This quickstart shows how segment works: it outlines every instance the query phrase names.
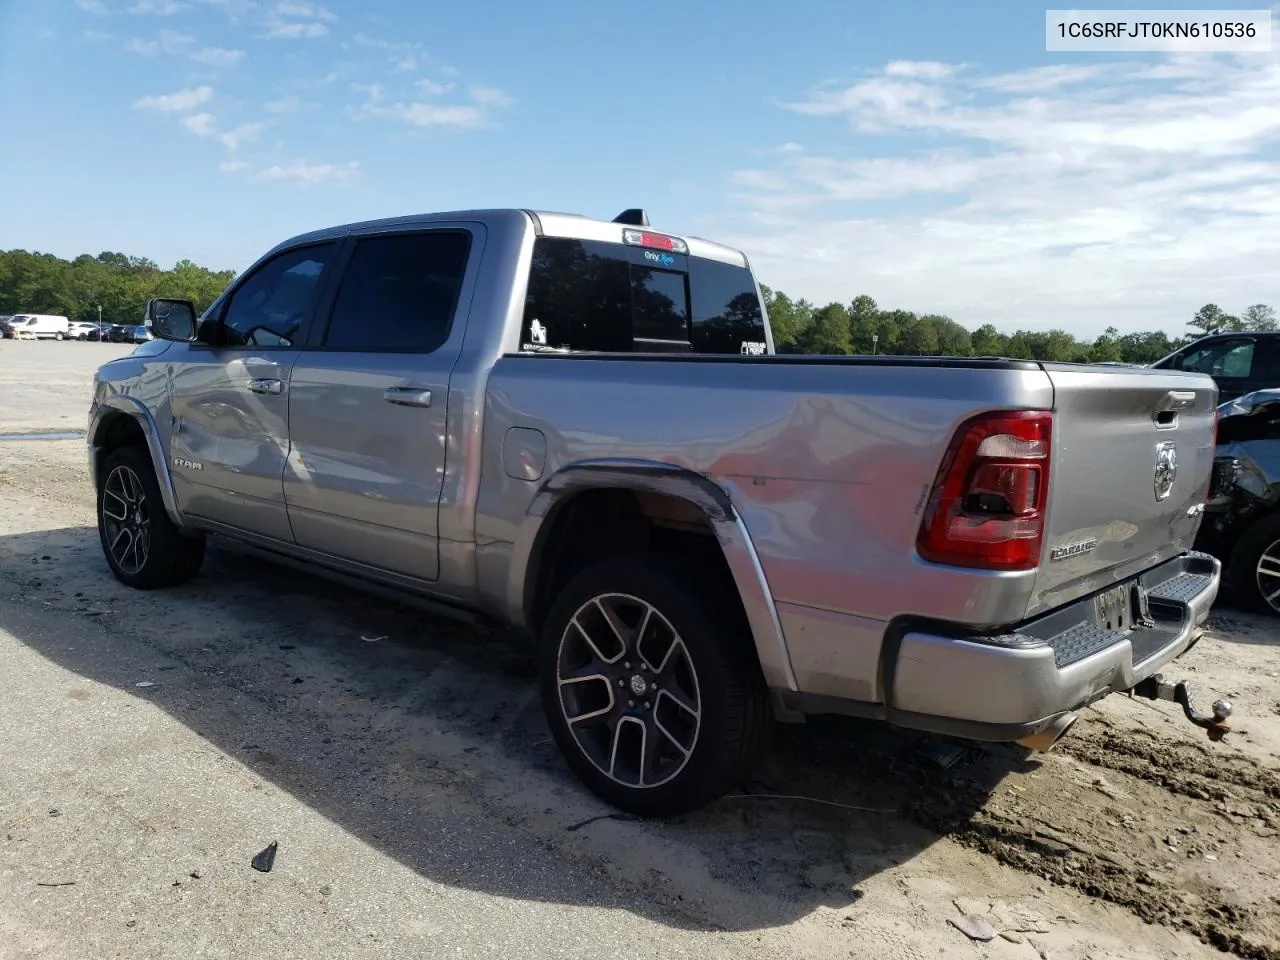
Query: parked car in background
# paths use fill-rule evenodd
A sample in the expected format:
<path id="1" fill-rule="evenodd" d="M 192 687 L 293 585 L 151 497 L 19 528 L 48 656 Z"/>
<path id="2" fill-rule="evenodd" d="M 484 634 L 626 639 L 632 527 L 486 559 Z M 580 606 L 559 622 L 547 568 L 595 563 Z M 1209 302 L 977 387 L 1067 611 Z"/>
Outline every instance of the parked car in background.
<path id="1" fill-rule="evenodd" d="M 534 641 L 547 723 L 570 768 L 599 796 L 636 814 L 666 816 L 699 807 L 749 778 L 772 722 L 832 712 L 975 739 L 1047 749 L 1074 724 L 1078 711 L 1115 691 L 1158 697 L 1157 673 L 1197 642 L 1218 589 L 1220 563 L 1190 551 L 1211 466 L 1216 387 L 1202 374 L 1020 360 L 889 356 L 775 356 L 757 281 L 743 252 L 705 240 L 656 232 L 635 209 L 610 221 L 513 209 L 424 215 L 335 227 L 285 241 L 249 268 L 199 318 L 189 301 L 151 300 L 147 325 L 160 338 L 97 370 L 87 429 L 102 549 L 113 575 L 131 588 L 152 589 L 187 581 L 200 570 L 207 534 L 228 535 L 283 561 L 416 598 L 442 611 L 514 627 Z"/>
<path id="2" fill-rule="evenodd" d="M 1150 368 L 1203 373 L 1212 376 L 1218 385 L 1220 402 L 1225 403 L 1255 391 L 1280 387 L 1280 331 L 1267 332 L 1233 332 L 1213 333 L 1198 339 L 1152 364 Z"/>
<path id="3" fill-rule="evenodd" d="M 154 339 L 153 335 L 145 324 L 133 326 L 131 333 L 132 342 L 137 343 L 144 343 Z"/>
<path id="4" fill-rule="evenodd" d="M 13 339 L 14 335 L 14 327 L 12 322 L 13 318 L 12 315 L 0 315 L 0 338 L 7 339 Z"/>
<path id="5" fill-rule="evenodd" d="M 1215 465 L 1203 519 L 1195 546 L 1222 561 L 1225 581 L 1236 603 L 1255 611 L 1280 616 L 1280 389 L 1259 390 L 1220 405 Z"/>
<path id="6" fill-rule="evenodd" d="M 126 343 L 132 341 L 134 326 L 121 324 L 110 324 L 106 332 L 104 339 L 113 343 Z"/>
<path id="7" fill-rule="evenodd" d="M 90 335 L 99 329 L 98 324 L 93 322 L 73 322 L 70 326 L 69 334 L 70 338 L 81 341 L 85 341 L 89 339 Z"/>
<path id="8" fill-rule="evenodd" d="M 13 317 L 15 336 L 19 339 L 37 339 L 66 340 L 70 335 L 70 323 L 66 315 L 20 314 Z"/>

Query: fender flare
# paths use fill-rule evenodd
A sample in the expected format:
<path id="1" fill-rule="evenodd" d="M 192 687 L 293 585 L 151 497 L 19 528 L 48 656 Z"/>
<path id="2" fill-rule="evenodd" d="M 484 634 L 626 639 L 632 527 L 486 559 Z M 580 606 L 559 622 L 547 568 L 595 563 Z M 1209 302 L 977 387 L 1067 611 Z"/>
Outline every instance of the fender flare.
<path id="1" fill-rule="evenodd" d="M 537 565 L 549 523 L 557 507 L 579 492 L 603 489 L 645 491 L 685 500 L 700 509 L 707 518 L 726 559 L 745 610 L 763 677 L 770 688 L 794 691 L 798 689 L 772 593 L 751 536 L 727 492 L 707 477 L 682 467 L 656 461 L 612 458 L 577 461 L 566 465 L 544 481 L 530 503 L 513 549 L 508 586 L 508 602 L 514 620 L 522 624 L 530 624 L 537 578 L 530 575 Z"/>
<path id="2" fill-rule="evenodd" d="M 171 521 L 180 528 L 185 527 L 156 423 L 150 411 L 137 399 L 117 393 L 104 398 L 95 407 L 87 437 L 90 453 L 90 471 L 94 489 L 97 489 L 99 460 L 103 452 L 99 437 L 103 424 L 112 416 L 122 415 L 131 417 L 141 428 L 160 490 L 165 510 Z"/>

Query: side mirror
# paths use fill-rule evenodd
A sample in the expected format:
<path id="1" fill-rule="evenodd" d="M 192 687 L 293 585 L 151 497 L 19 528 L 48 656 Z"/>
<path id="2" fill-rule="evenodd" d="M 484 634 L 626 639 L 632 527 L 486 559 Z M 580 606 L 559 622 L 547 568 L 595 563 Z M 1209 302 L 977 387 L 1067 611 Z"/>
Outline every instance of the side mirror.
<path id="1" fill-rule="evenodd" d="M 180 342 L 191 342 L 196 339 L 197 331 L 195 306 L 189 301 L 173 299 L 153 298 L 147 301 L 145 316 L 145 326 L 158 338 Z"/>

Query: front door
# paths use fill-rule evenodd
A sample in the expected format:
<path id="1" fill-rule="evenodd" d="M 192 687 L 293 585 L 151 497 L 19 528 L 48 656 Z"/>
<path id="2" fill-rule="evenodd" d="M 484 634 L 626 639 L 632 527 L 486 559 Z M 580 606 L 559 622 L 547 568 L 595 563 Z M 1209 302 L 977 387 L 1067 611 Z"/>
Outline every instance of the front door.
<path id="1" fill-rule="evenodd" d="M 351 253 L 326 319 L 321 310 L 312 347 L 301 354 L 291 376 L 289 417 L 291 453 L 283 487 L 297 544 L 361 564 L 421 580 L 435 580 L 439 572 L 438 514 L 445 473 L 450 373 L 460 353 L 465 322 L 455 322 L 465 283 L 474 282 L 467 269 L 479 246 L 473 227 L 458 227 L 352 237 Z"/>
<path id="2" fill-rule="evenodd" d="M 202 325 L 201 334 L 212 342 L 188 345 L 184 356 L 174 364 L 171 390 L 173 426 L 170 466 L 178 499 L 184 513 L 280 541 L 293 541 L 283 495 L 283 475 L 288 453 L 289 381 L 322 281 L 337 244 L 332 243 L 292 249 L 263 262 L 235 286 Z"/>

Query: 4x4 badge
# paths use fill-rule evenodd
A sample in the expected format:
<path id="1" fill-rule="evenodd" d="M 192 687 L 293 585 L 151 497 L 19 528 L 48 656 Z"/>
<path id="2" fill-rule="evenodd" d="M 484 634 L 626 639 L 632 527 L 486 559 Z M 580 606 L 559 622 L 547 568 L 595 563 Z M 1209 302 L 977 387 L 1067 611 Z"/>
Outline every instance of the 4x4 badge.
<path id="1" fill-rule="evenodd" d="M 1156 445 L 1156 451 L 1154 475 L 1154 493 L 1156 501 L 1162 501 L 1168 498 L 1172 491 L 1177 471 L 1177 462 L 1174 441 L 1164 441 Z"/>

